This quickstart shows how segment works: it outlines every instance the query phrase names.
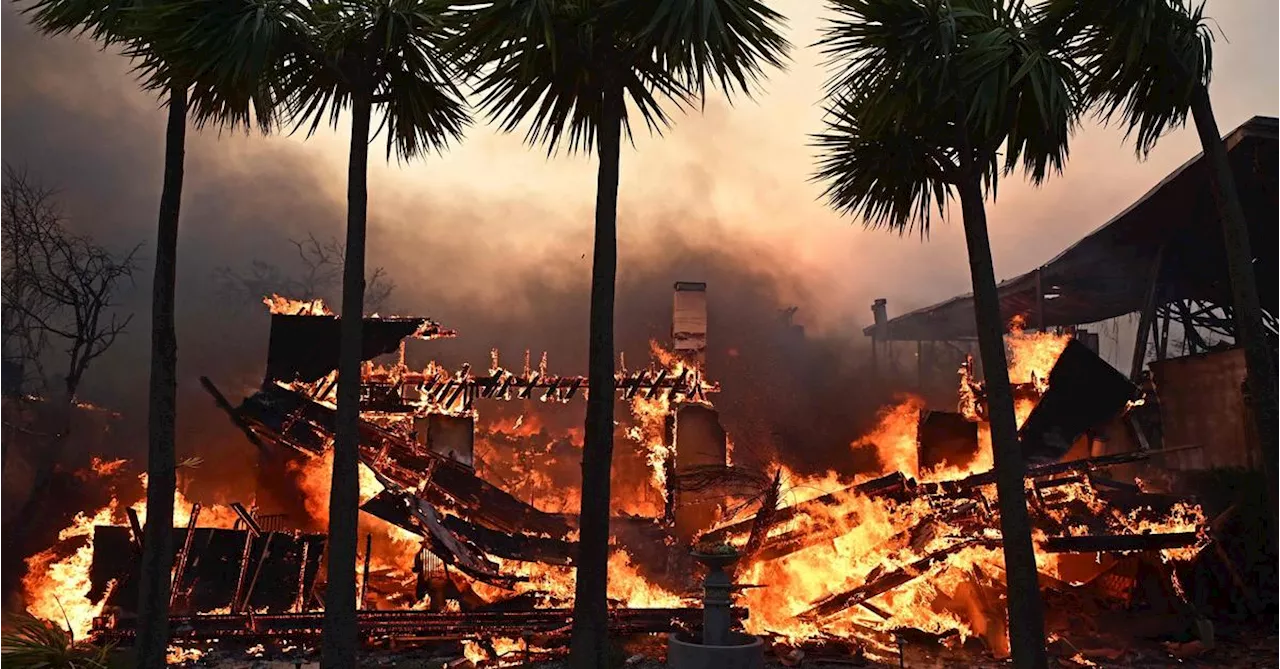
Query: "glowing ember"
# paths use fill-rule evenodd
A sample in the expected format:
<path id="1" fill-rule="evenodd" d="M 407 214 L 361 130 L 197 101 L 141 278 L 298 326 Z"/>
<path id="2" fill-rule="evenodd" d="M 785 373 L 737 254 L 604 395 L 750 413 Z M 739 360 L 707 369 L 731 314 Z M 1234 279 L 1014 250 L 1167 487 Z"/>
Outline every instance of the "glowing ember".
<path id="1" fill-rule="evenodd" d="M 202 659 L 205 653 L 198 649 L 178 646 L 169 646 L 167 650 L 166 659 L 166 663 L 170 665 L 178 665 L 192 662 L 196 662 Z"/>
<path id="2" fill-rule="evenodd" d="M 103 460 L 95 456 L 91 460 L 90 470 L 99 477 L 108 477 L 117 474 L 129 461 L 125 459 L 108 460 Z"/>

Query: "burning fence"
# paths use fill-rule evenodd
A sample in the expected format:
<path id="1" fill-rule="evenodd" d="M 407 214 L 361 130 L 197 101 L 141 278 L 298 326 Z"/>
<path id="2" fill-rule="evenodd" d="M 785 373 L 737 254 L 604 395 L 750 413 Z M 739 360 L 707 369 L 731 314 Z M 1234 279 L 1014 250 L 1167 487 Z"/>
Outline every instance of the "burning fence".
<path id="1" fill-rule="evenodd" d="M 957 411 L 929 411 L 913 396 L 883 411 L 878 426 L 850 447 L 876 449 L 880 471 L 806 478 L 773 463 L 731 463 L 731 444 L 711 400 L 718 387 L 704 378 L 705 318 L 694 312 L 706 303 L 677 292 L 681 349 L 673 354 L 655 345 L 649 366 L 617 372 L 618 397 L 631 405 L 633 420 L 618 435 L 634 446 L 631 465 L 618 463 L 610 565 L 611 628 L 620 633 L 659 632 L 696 624 L 690 546 L 696 542 L 734 545 L 744 556 L 736 572 L 743 627 L 782 644 L 812 644 L 835 639 L 871 653 L 891 653 L 895 630 L 979 640 L 997 657 L 1007 653 L 1002 553 L 982 386 L 963 368 Z M 367 318 L 360 429 L 362 560 L 359 568 L 361 628 L 367 635 L 480 640 L 476 657 L 502 655 L 492 637 L 534 635 L 542 648 L 566 634 L 576 551 L 576 468 L 555 465 L 576 460 L 581 432 L 549 437 L 536 412 L 478 424 L 479 406 L 513 402 L 570 403 L 585 393 L 585 378 L 550 374 L 545 358 L 517 372 L 501 368 L 495 351 L 487 373 L 405 365 L 404 339 L 454 335 L 426 318 Z M 179 499 L 175 536 L 174 638 L 189 642 L 219 638 L 304 639 L 317 634 L 334 414 L 337 320 L 321 303 L 268 299 L 274 315 L 267 369 L 261 389 L 235 404 L 208 378 L 204 387 L 260 453 L 258 506 L 204 507 Z M 1127 571 L 1140 556 L 1175 593 L 1181 586 L 1167 564 L 1193 558 L 1208 541 L 1203 514 L 1192 502 L 1108 477 L 1109 468 L 1145 460 L 1151 452 L 1094 453 L 1095 436 L 1122 418 L 1138 390 L 1090 351 L 1066 337 L 1015 332 L 1009 341 L 1041 581 L 1050 589 L 1108 588 L 1108 596 L 1122 597 L 1137 583 Z M 110 638 L 130 637 L 136 553 L 144 511 L 114 503 L 94 514 L 81 514 L 53 548 L 29 559 L 28 608 L 37 615 Z M 270 498 L 291 500 L 292 514 L 270 510 Z"/>

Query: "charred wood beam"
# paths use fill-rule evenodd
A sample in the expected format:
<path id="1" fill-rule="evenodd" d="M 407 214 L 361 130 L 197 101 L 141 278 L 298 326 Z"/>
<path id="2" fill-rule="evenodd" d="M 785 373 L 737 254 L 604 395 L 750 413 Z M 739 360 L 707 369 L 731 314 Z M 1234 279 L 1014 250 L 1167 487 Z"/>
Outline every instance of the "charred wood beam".
<path id="1" fill-rule="evenodd" d="M 419 392 L 428 399 L 428 404 L 447 404 L 445 399 L 450 396 L 455 400 L 463 387 L 479 397 L 507 400 L 513 398 L 524 400 L 530 399 L 535 391 L 543 391 L 543 397 L 565 401 L 573 397 L 586 383 L 586 378 L 579 376 L 559 376 L 533 371 L 520 375 L 500 369 L 488 376 L 473 376 L 465 369 L 457 373 L 440 372 L 434 375 L 410 374 L 403 377 L 401 384 L 417 385 Z M 631 373 L 621 372 L 616 373 L 616 389 L 623 399 L 630 399 L 643 390 L 648 398 L 656 398 L 661 391 L 668 391 L 674 398 L 701 399 L 709 392 L 719 391 L 718 384 L 706 381 L 699 373 L 685 370 L 678 376 L 672 378 L 670 369 L 658 370 L 642 370 Z"/>
<path id="2" fill-rule="evenodd" d="M 839 503 L 851 495 L 864 495 L 870 497 L 892 497 L 903 496 L 915 487 L 915 482 L 898 471 L 872 480 L 818 497 L 808 501 L 778 510 L 773 520 L 774 524 L 786 523 L 801 514 Z M 751 519 L 738 522 L 706 533 L 702 538 L 710 542 L 722 542 L 733 536 L 749 533 L 755 520 Z"/>
<path id="3" fill-rule="evenodd" d="M 1049 537 L 1040 548 L 1047 553 L 1084 553 L 1146 551 L 1185 547 L 1194 545 L 1198 540 L 1198 532 L 1177 532 L 1169 533 L 1126 535 L 1094 535 Z"/>
<path id="4" fill-rule="evenodd" d="M 253 537 L 255 537 L 262 534 L 262 529 L 256 521 L 240 502 L 233 502 L 229 505 L 237 515 L 239 519 L 245 526 Z"/>
<path id="5" fill-rule="evenodd" d="M 1027 468 L 1024 478 L 1033 479 L 1071 472 L 1086 472 L 1098 469 L 1141 461 L 1165 454 L 1198 448 L 1201 446 L 1192 446 L 1173 449 L 1139 451 L 1054 463 Z M 992 470 L 963 478 L 956 481 L 949 481 L 938 484 L 921 484 L 925 488 L 937 487 L 937 491 L 943 494 L 950 494 L 986 485 L 995 484 L 995 472 Z"/>
<path id="6" fill-rule="evenodd" d="M 126 514 L 128 519 L 131 538 L 131 542 L 136 550 L 141 550 L 143 534 L 143 528 L 136 510 L 131 506 L 126 509 Z"/>
<path id="7" fill-rule="evenodd" d="M 243 600 L 239 602 L 239 608 L 233 608 L 233 610 L 243 611 L 247 609 L 251 609 L 250 604 L 264 565 L 271 553 L 272 541 L 278 534 L 274 532 L 269 532 L 254 569 L 253 575 L 250 579 L 243 596 Z"/>
<path id="8" fill-rule="evenodd" d="M 777 506 L 781 491 L 781 468 L 775 474 L 774 478 L 763 499 L 759 510 L 752 523 L 751 532 L 745 547 L 743 563 L 747 561 L 761 548 L 770 530 L 774 525 L 773 519 L 777 512 Z"/>
<path id="9" fill-rule="evenodd" d="M 296 592 L 296 598 L 292 610 L 296 612 L 300 612 L 306 607 L 307 593 L 305 587 L 310 545 L 310 543 L 303 543 Z"/>
<path id="10" fill-rule="evenodd" d="M 930 569 L 943 561 L 949 556 L 965 548 L 982 545 L 990 547 L 998 544 L 996 540 L 982 539 L 976 539 L 960 542 L 952 546 L 929 555 L 901 568 L 882 575 L 868 583 L 848 591 L 825 598 L 797 617 L 806 620 L 822 620 L 832 617 L 853 606 L 859 605 L 867 600 L 901 586 L 923 575 Z"/>
<path id="11" fill-rule="evenodd" d="M 362 461 L 381 476 L 391 479 L 401 489 L 419 489 L 428 501 L 477 523 L 512 532 L 520 530 L 560 537 L 570 529 L 569 523 L 562 517 L 540 511 L 476 476 L 470 468 L 445 456 L 420 449 L 411 438 L 382 428 L 363 419 L 359 424 Z M 310 454 L 318 454 L 328 448 L 335 423 L 334 410 L 289 389 L 273 385 L 246 399 L 241 408 L 241 414 L 261 438 Z M 297 413 L 303 417 L 293 429 L 283 432 L 281 417 Z"/>
<path id="12" fill-rule="evenodd" d="M 177 557 L 171 584 L 170 604 L 171 608 L 176 600 L 190 554 L 196 526 L 201 510 L 201 506 L 198 502 L 193 504 L 182 548 Z"/>
<path id="13" fill-rule="evenodd" d="M 366 536 L 365 550 L 363 564 L 362 578 L 360 586 L 358 604 L 358 609 L 365 609 L 367 605 L 367 593 L 370 574 L 370 566 L 372 547 L 372 536 L 370 532 Z"/>
<path id="14" fill-rule="evenodd" d="M 231 601 L 231 611 L 237 613 L 242 611 L 240 605 L 244 598 L 244 593 L 253 543 L 255 534 L 251 531 L 245 533 L 245 539 L 242 552 L 239 563 L 239 567 L 236 584 Z"/>
<path id="15" fill-rule="evenodd" d="M 227 414 L 235 426 L 242 431 L 250 442 L 261 451 L 268 452 L 267 447 L 240 415 L 238 409 L 232 406 L 229 402 L 208 377 L 200 376 L 200 384 L 213 398 L 216 406 Z"/>

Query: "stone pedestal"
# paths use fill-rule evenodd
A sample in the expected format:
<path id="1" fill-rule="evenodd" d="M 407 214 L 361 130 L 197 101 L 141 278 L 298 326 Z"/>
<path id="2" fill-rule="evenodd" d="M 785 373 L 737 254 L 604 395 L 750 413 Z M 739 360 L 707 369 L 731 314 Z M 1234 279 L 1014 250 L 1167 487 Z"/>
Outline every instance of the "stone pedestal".
<path id="1" fill-rule="evenodd" d="M 682 633 L 671 633 L 668 638 L 668 666 L 672 669 L 764 669 L 764 650 L 762 638 L 736 632 L 732 632 L 724 645 L 707 645 Z"/>
<path id="2" fill-rule="evenodd" d="M 701 637 L 693 637 L 679 633 L 668 635 L 668 666 L 674 669 L 764 669 L 763 643 L 760 638 L 730 630 L 732 626 L 732 581 L 725 568 L 736 562 L 741 556 L 735 553 L 723 554 L 704 554 L 694 552 L 692 557 L 707 568 L 708 572 L 704 584 L 704 617 Z"/>
<path id="3" fill-rule="evenodd" d="M 732 600 L 731 596 L 732 584 L 730 577 L 723 569 L 737 560 L 738 555 L 712 556 L 704 556 L 694 555 L 695 559 L 707 566 L 708 572 L 704 582 L 704 607 L 702 642 L 708 645 L 718 646 L 727 644 L 732 624 L 731 612 Z"/>

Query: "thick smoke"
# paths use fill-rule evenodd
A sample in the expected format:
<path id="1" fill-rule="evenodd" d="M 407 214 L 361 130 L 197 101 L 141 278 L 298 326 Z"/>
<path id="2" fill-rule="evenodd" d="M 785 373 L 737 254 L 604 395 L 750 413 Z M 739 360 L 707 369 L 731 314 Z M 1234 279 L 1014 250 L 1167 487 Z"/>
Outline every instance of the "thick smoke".
<path id="1" fill-rule="evenodd" d="M 648 360 L 648 341 L 668 339 L 673 281 L 706 281 L 709 285 L 710 375 L 721 382 L 724 420 L 741 454 L 772 457 L 807 471 L 848 464 L 848 445 L 892 391 L 888 383 L 869 384 L 861 334 L 826 315 L 823 337 L 806 336 L 787 324 L 781 310 L 797 306 L 796 323 L 815 322 L 831 299 L 822 274 L 815 274 L 784 245 L 740 233 L 702 199 L 713 178 L 704 162 L 692 161 L 671 168 L 686 173 L 678 192 L 627 197 L 625 165 L 617 303 L 617 344 L 633 368 Z M 428 315 L 459 331 L 460 338 L 412 345 L 410 358 L 484 367 L 496 347 L 508 367 L 517 367 L 525 349 L 547 354 L 553 371 L 568 374 L 586 372 L 591 209 L 575 204 L 560 206 L 554 192 L 491 193 L 482 183 L 467 193 L 417 195 L 376 182 L 370 204 L 370 266 L 383 266 L 398 286 L 389 303 L 397 313 Z M 205 456 L 203 480 L 252 484 L 246 466 L 255 454 L 199 387 L 198 377 L 209 375 L 235 400 L 261 381 L 269 319 L 260 305 L 220 293 L 212 279 L 217 267 L 246 268 L 255 258 L 290 270 L 295 254 L 289 238 L 341 236 L 344 211 L 340 165 L 317 165 L 315 150 L 290 138 L 261 138 L 191 131 L 188 138 L 179 258 L 180 456 Z M 153 242 L 162 163 L 164 114 L 155 100 L 131 87 L 124 59 L 82 41 L 36 37 L 10 5 L 3 9 L 5 162 L 26 167 L 34 177 L 58 189 L 71 226 L 114 248 Z M 145 451 L 146 386 L 149 342 L 150 248 L 143 246 L 145 272 L 122 300 L 136 315 L 131 331 L 88 373 L 82 394 L 125 415 L 112 455 L 140 458 Z M 242 496 L 246 488 L 219 491 Z"/>

